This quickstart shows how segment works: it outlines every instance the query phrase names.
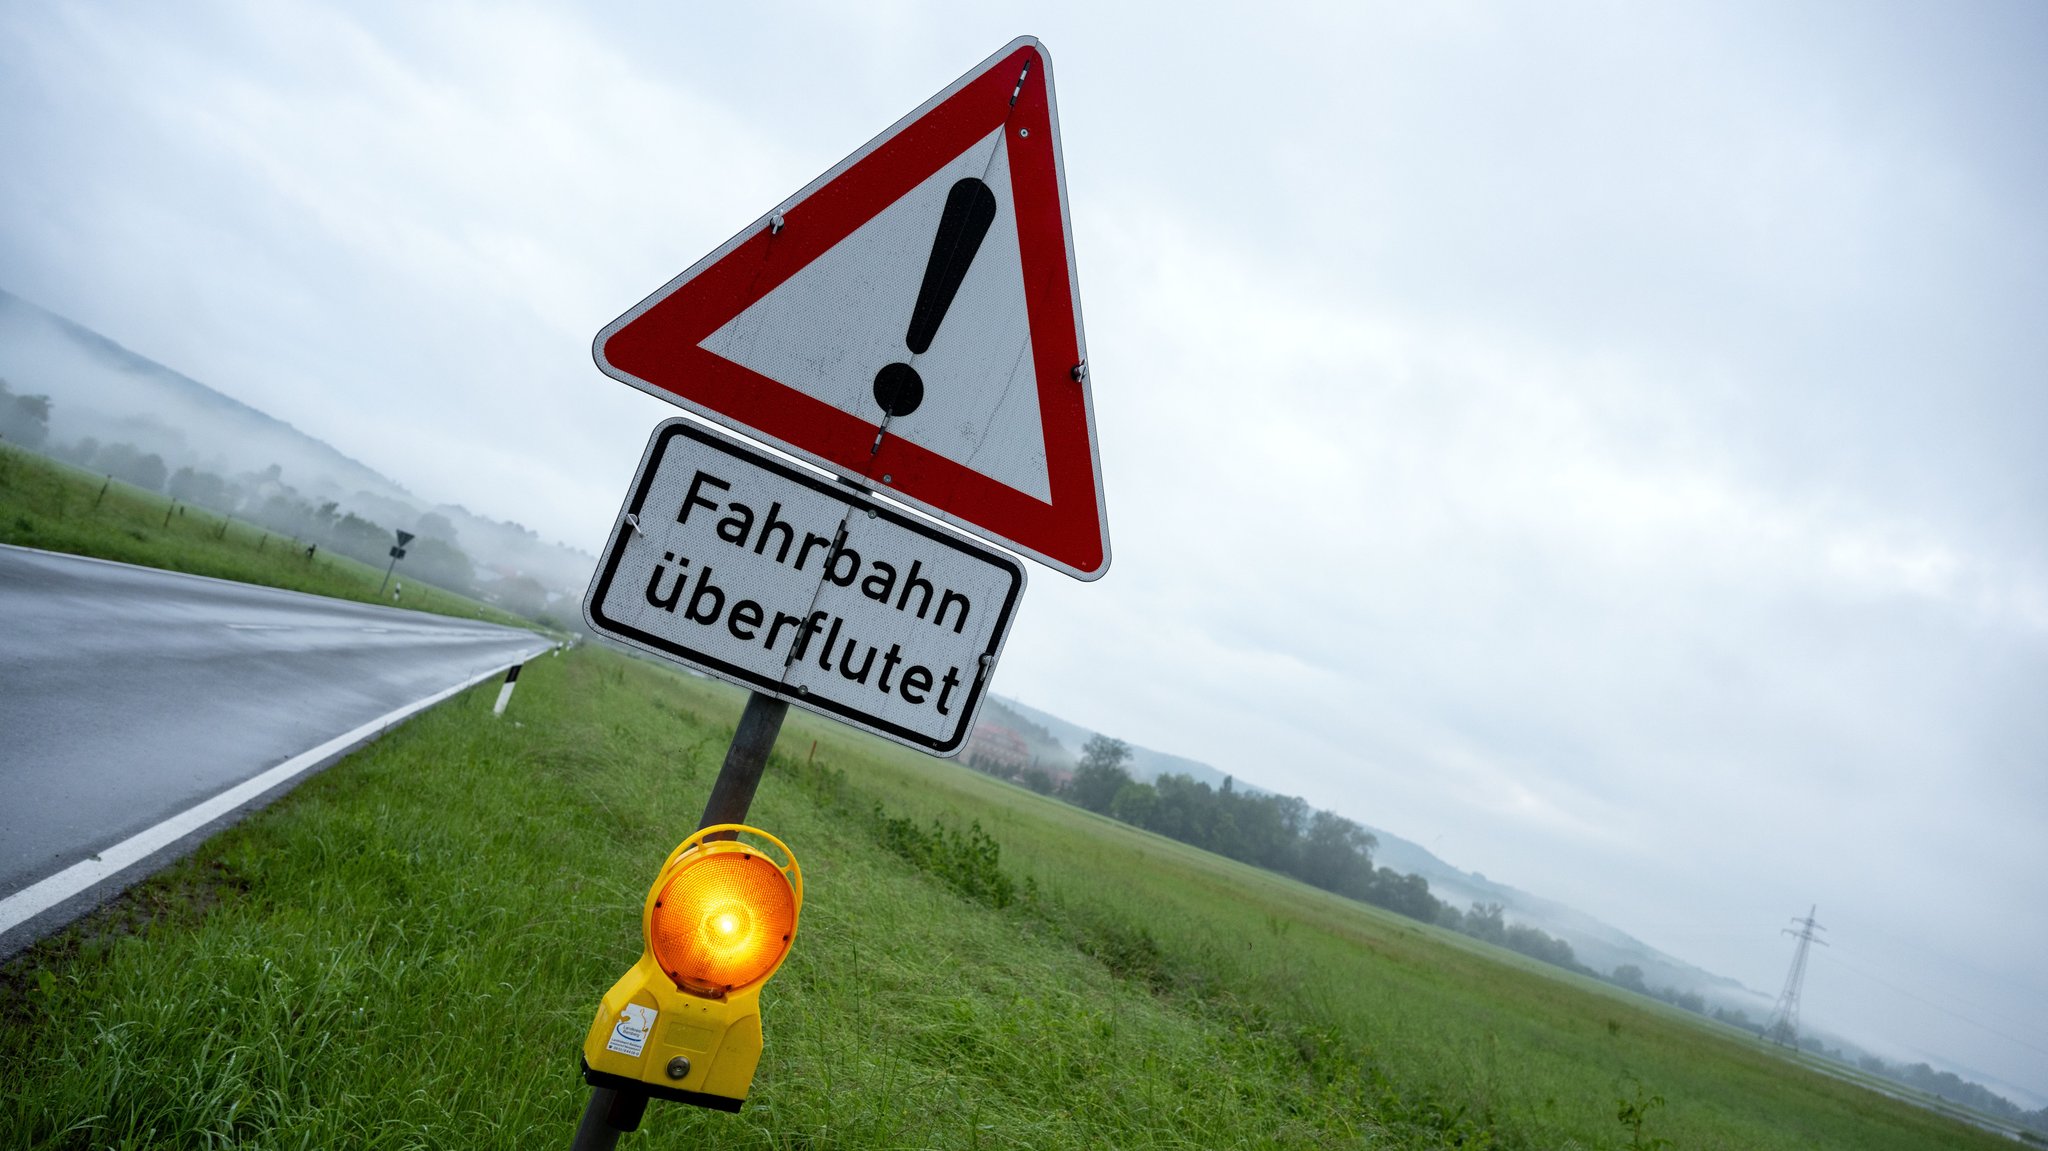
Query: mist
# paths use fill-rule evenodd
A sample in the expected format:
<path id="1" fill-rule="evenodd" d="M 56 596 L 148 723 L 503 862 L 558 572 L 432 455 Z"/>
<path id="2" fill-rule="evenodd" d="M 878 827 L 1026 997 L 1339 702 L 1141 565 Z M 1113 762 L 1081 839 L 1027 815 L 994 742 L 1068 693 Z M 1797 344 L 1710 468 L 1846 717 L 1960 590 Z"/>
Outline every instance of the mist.
<path id="1" fill-rule="evenodd" d="M 586 552 L 542 539 L 535 530 L 419 495 L 307 433 L 0 289 L 0 378 L 14 395 L 47 397 L 47 427 L 29 445 L 66 462 L 256 523 L 315 546 L 327 546 L 375 564 L 401 529 L 419 538 L 397 576 L 415 575 L 457 592 L 477 594 L 531 617 L 559 624 L 570 622 L 596 559 Z"/>

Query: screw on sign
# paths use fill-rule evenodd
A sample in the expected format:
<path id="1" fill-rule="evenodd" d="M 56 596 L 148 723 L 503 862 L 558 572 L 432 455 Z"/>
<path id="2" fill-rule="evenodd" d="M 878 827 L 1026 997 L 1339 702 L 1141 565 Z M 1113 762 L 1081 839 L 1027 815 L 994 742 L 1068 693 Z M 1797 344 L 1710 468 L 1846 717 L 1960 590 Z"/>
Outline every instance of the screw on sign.
<path id="1" fill-rule="evenodd" d="M 793 855 L 773 836 L 741 825 L 790 702 L 936 755 L 953 754 L 966 738 L 1024 588 L 1018 561 L 875 498 L 877 491 L 1085 581 L 1109 567 L 1108 534 L 1049 56 L 1028 36 L 1003 48 L 599 332 L 592 354 L 605 374 L 831 472 L 840 485 L 681 419 L 656 428 L 582 605 L 592 635 L 738 683 L 751 692 L 696 832 L 669 856 L 643 901 L 643 954 L 604 996 L 581 1049 L 584 1076 L 593 1089 L 573 1146 L 595 1151 L 638 1127 L 650 1097 L 736 1112 L 747 1097 L 763 1045 L 758 995 L 792 944 L 803 885 Z"/>

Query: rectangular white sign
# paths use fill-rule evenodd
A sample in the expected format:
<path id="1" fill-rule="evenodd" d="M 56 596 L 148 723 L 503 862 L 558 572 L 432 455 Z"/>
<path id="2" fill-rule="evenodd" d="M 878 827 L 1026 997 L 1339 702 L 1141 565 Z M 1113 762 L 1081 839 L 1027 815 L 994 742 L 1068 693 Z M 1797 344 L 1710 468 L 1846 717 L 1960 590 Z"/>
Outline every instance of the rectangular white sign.
<path id="1" fill-rule="evenodd" d="M 826 479 L 690 421 L 675 418 L 657 426 L 583 605 L 593 634 L 703 671 L 939 756 L 955 755 L 965 742 L 1024 589 L 1022 563 L 949 530 L 891 509 L 858 489 Z"/>

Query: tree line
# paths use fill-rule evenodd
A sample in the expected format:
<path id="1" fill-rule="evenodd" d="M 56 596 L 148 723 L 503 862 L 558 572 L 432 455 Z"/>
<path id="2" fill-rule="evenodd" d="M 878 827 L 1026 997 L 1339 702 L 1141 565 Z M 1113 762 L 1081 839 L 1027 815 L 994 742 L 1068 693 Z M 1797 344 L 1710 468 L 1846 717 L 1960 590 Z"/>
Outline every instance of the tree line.
<path id="1" fill-rule="evenodd" d="M 2048 1135 L 2048 1107 L 2030 1112 L 1987 1088 L 1948 1071 L 1936 1070 L 1927 1063 L 1893 1064 L 1867 1053 L 1857 1060 L 1857 1065 L 1864 1070 L 1950 1101 L 2011 1122 L 2043 1135 Z"/>
<path id="2" fill-rule="evenodd" d="M 1479 902 L 1462 911 L 1434 896 L 1424 878 L 1372 864 L 1377 837 L 1352 820 L 1310 806 L 1301 798 L 1240 791 L 1228 777 L 1219 788 L 1180 774 L 1166 774 L 1147 784 L 1129 775 L 1132 751 L 1125 742 L 1097 734 L 1087 742 L 1073 776 L 1060 787 L 1040 768 L 1009 769 L 991 762 L 979 768 L 1109 817 L 1227 857 L 1295 877 L 1314 886 L 1464 934 L 1763 1036 L 1766 1027 L 1739 1009 L 1709 1005 L 1699 992 L 1649 984 L 1641 966 L 1623 963 L 1604 975 L 1579 962 L 1569 944 L 1529 925 L 1507 922 L 1501 903 Z M 1982 1086 L 1924 1064 L 1894 1065 L 1867 1054 L 1855 1062 L 1866 1070 L 2048 1135 L 2048 1109 L 2029 1112 Z M 1811 1036 L 1800 1039 L 1801 1047 L 1848 1062 Z"/>
<path id="3" fill-rule="evenodd" d="M 1184 774 L 1165 774 L 1150 782 L 1137 781 L 1127 769 L 1134 755 L 1126 742 L 1097 734 L 1087 742 L 1072 777 L 1057 788 L 1042 770 L 1027 768 L 1013 775 L 1018 782 L 1086 809 L 1211 852 L 1292 877 L 1325 890 L 1458 931 L 1554 965 L 1587 974 L 1598 974 L 1578 962 L 1569 944 L 1529 925 L 1507 923 L 1500 903 L 1478 903 L 1463 911 L 1435 897 L 1424 878 L 1373 864 L 1378 839 L 1358 823 L 1328 810 L 1314 809 L 1302 798 L 1240 791 L 1228 777 L 1219 788 Z M 991 764 L 990 773 L 1002 775 L 1006 769 Z"/>

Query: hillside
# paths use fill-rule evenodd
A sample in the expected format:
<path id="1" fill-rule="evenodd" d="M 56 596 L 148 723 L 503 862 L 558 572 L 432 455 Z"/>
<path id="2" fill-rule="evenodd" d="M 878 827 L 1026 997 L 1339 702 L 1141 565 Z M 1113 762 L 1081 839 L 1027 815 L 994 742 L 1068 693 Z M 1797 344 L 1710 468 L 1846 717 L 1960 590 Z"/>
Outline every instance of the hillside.
<path id="1" fill-rule="evenodd" d="M 223 477 L 267 476 L 314 503 L 333 501 L 339 510 L 391 528 L 411 530 L 428 514 L 448 522 L 458 543 L 489 575 L 529 575 L 557 596 L 579 597 L 596 560 L 586 552 L 542 541 L 531 530 L 420 496 L 310 434 L 192 378 L 138 354 L 96 332 L 0 289 L 0 377 L 14 393 L 49 397 L 46 450 L 62 456 L 82 442 L 102 445 L 125 444 L 160 458 L 168 472 L 187 467 Z"/>

